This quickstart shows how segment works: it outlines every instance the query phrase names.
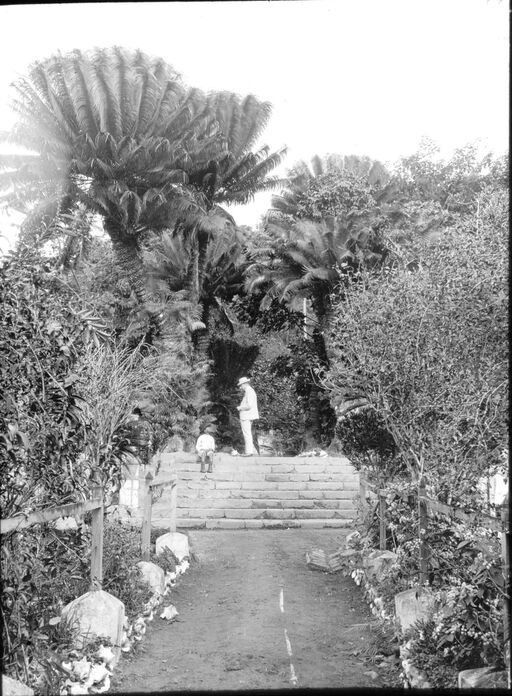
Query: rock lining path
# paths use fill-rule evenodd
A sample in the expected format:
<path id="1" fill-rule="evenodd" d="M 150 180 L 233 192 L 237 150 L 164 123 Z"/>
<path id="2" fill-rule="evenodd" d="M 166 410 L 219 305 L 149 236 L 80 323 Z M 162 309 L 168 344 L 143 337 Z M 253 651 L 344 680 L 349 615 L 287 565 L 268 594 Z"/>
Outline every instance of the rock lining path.
<path id="1" fill-rule="evenodd" d="M 368 644 L 372 617 L 360 591 L 351 580 L 339 574 L 329 575 L 310 570 L 306 565 L 304 552 L 317 546 L 333 552 L 344 541 L 346 530 L 291 529 L 287 530 L 270 530 L 196 531 L 189 534 L 191 550 L 197 558 L 172 592 L 170 599 L 179 610 L 179 622 L 170 624 L 158 618 L 151 623 L 134 656 L 123 656 L 113 679 L 112 693 L 152 693 L 197 690 L 236 690 L 323 687 L 347 688 L 384 686 L 380 678 L 374 679 L 368 673 L 371 668 L 354 654 Z"/>

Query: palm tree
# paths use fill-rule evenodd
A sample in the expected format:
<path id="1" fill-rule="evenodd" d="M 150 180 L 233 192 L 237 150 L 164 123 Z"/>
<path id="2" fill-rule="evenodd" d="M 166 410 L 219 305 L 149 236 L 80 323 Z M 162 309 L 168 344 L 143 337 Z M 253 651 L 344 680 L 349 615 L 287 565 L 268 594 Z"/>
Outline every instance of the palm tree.
<path id="1" fill-rule="evenodd" d="M 151 58 L 141 52 L 116 47 L 83 53 L 77 50 L 65 55 L 58 54 L 31 66 L 28 78 L 21 78 L 13 85 L 17 95 L 12 104 L 20 118 L 10 136 L 11 141 L 30 149 L 34 153 L 21 156 L 2 156 L 0 163 L 5 170 L 0 183 L 8 192 L 4 199 L 6 204 L 45 200 L 45 209 L 67 214 L 80 202 L 88 210 L 101 216 L 105 230 L 111 239 L 116 259 L 141 304 L 145 305 L 148 298 L 141 257 L 140 242 L 146 231 L 166 229 L 180 215 L 203 212 L 186 188 L 190 172 L 223 152 L 223 143 L 204 94 L 198 90 L 185 88 L 174 69 L 159 58 Z"/>

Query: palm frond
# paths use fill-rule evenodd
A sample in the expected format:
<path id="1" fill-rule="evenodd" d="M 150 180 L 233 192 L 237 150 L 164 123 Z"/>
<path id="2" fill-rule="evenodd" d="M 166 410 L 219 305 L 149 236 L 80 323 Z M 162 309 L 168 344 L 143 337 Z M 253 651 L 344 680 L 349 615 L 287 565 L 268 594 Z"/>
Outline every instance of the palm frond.
<path id="1" fill-rule="evenodd" d="M 55 124 L 61 132 L 63 132 L 71 144 L 76 131 L 73 128 L 73 120 L 70 120 L 70 114 L 66 112 L 66 105 L 53 88 L 50 81 L 47 68 L 37 61 L 33 67 L 30 74 L 32 80 L 45 101 L 51 109 L 52 116 L 56 123 Z"/>
<path id="2" fill-rule="evenodd" d="M 287 148 L 284 147 L 272 154 L 268 154 L 268 148 L 263 149 L 256 153 L 255 160 L 252 167 L 246 173 L 236 180 L 233 187 L 236 190 L 249 184 L 253 190 L 262 183 L 265 183 L 265 176 L 282 162 L 287 152 Z M 275 180 L 280 183 L 283 180 Z"/>
<path id="3" fill-rule="evenodd" d="M 92 101 L 92 97 L 86 77 L 87 69 L 85 60 L 81 52 L 77 50 L 73 50 L 63 61 L 62 68 L 65 81 L 69 88 L 69 93 L 72 100 L 80 131 L 83 134 L 87 133 L 90 137 L 94 138 L 97 134 L 99 129 L 94 110 Z"/>
<path id="4" fill-rule="evenodd" d="M 98 86 L 98 92 L 102 94 L 98 101 L 98 105 L 100 129 L 102 132 L 111 134 L 115 138 L 120 138 L 122 135 L 122 126 L 120 105 L 112 79 L 112 75 L 116 72 L 112 69 L 113 65 L 111 58 L 104 49 L 96 49 L 93 53 L 90 61 L 91 67 L 91 76 Z"/>

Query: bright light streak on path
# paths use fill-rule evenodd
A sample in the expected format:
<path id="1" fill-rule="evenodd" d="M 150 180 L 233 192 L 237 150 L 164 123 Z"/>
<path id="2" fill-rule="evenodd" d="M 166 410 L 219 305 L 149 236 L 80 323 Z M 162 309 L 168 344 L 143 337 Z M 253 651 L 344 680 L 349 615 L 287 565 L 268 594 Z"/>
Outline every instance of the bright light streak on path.
<path id="1" fill-rule="evenodd" d="M 298 682 L 294 667 L 292 660 L 293 655 L 290 641 L 288 635 L 286 627 L 284 629 L 284 634 L 286 645 L 287 651 L 290 661 L 290 680 L 294 686 L 297 686 Z M 280 610 L 283 615 L 284 613 L 284 591 L 282 586 L 280 590 L 279 602 Z"/>

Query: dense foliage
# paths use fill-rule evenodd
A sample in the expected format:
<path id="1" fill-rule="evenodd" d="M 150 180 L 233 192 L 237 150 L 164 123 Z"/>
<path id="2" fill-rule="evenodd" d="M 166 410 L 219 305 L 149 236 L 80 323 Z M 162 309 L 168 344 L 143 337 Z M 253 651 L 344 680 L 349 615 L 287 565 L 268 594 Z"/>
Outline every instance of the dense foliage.
<path id="1" fill-rule="evenodd" d="M 205 427 L 216 434 L 218 446 L 241 449 L 237 379 L 249 374 L 259 398 L 260 430 L 272 434 L 274 450 L 290 455 L 318 446 L 341 449 L 388 492 L 388 543 L 398 558 L 378 586 L 385 601 L 418 582 L 417 513 L 396 492 L 411 489 L 423 475 L 430 496 L 471 510 L 483 506 L 475 486 L 481 477 L 503 469 L 507 427 L 507 159 L 479 158 L 476 146 L 463 147 L 445 162 L 429 140 L 390 170 L 368 157 L 332 155 L 294 164 L 283 181 L 271 174 L 286 154 L 257 144 L 272 111 L 269 103 L 227 92 L 204 92 L 185 86 L 171 65 L 137 51 L 115 48 L 57 55 L 35 64 L 15 85 L 18 122 L 9 138 L 33 154 L 0 155 L 0 183 L 8 204 L 27 214 L 16 250 L 0 267 L 0 462 L 2 515 L 7 516 L 86 498 L 92 485 L 103 484 L 109 501 L 122 482 L 125 463 L 138 462 L 174 442 L 190 450 Z M 451 682 L 456 670 L 479 663 L 501 665 L 502 630 L 496 572 L 496 540 L 439 519 L 430 524 L 426 540 L 431 551 L 428 583 L 445 611 L 411 633 L 415 664 L 433 670 L 435 686 Z M 3 671 L 28 679 L 30 669 L 52 671 L 46 648 L 65 640 L 48 622 L 61 605 L 86 590 L 91 536 L 86 521 L 78 531 L 61 533 L 48 525 L 9 535 L 3 545 Z M 133 566 L 138 558 L 138 534 L 112 521 L 105 530 L 105 585 L 135 614 L 147 595 Z M 247 203 L 256 192 L 282 187 L 259 229 L 240 228 L 222 205 Z M 136 438 L 132 411 L 138 406 L 150 434 L 144 456 Z M 370 523 L 367 544 L 376 545 L 376 517 Z"/>
<path id="2" fill-rule="evenodd" d="M 336 357 L 324 382 L 336 407 L 353 397 L 360 397 L 360 406 L 340 417 L 336 433 L 353 462 L 386 493 L 387 548 L 397 553 L 396 559 L 375 584 L 375 590 L 389 613 L 393 611 L 395 593 L 419 586 L 420 537 L 418 507 L 402 497 L 417 492 L 418 477 L 423 476 L 430 497 L 467 510 L 488 510 L 479 482 L 499 471 L 505 475 L 507 447 L 508 358 L 507 345 L 507 263 L 508 195 L 500 175 L 455 177 L 451 167 L 442 168 L 447 177 L 436 182 L 434 166 L 429 181 L 437 186 L 414 187 L 410 207 L 422 206 L 421 195 L 438 205 L 452 208 L 445 225 L 430 227 L 426 235 L 390 231 L 391 254 L 385 267 L 377 273 L 364 268 L 346 288 L 344 299 L 338 302 L 330 334 Z M 504 668 L 503 602 L 504 598 L 499 535 L 478 524 L 469 525 L 430 515 L 424 540 L 428 556 L 427 586 L 437 607 L 431 620 L 417 623 L 407 634 L 411 664 L 421 669 L 434 687 L 457 686 L 457 671 L 487 665 L 499 670 Z M 379 547 L 379 506 L 366 521 L 368 531 L 363 543 L 366 552 Z M 458 199 L 441 197 L 440 190 L 454 184 Z M 504 171 L 498 164 L 489 171 Z"/>
<path id="3" fill-rule="evenodd" d="M 441 686 L 443 678 L 446 684 L 456 685 L 458 671 L 484 665 L 502 669 L 504 665 L 503 606 L 503 585 L 499 536 L 476 523 L 471 525 L 454 521 L 439 515 L 429 520 L 424 540 L 428 549 L 428 571 L 427 586 L 431 593 L 434 608 L 431 619 L 417 624 L 406 632 L 412 663 L 424 671 L 434 686 Z M 385 570 L 374 584 L 375 593 L 382 599 L 384 610 L 389 614 L 393 614 L 395 593 L 419 586 L 419 545 L 417 505 L 408 502 L 401 496 L 415 493 L 415 487 L 402 480 L 387 484 L 386 509 L 387 548 L 396 553 L 396 560 Z M 372 524 L 363 545 L 366 552 L 378 546 L 378 524 Z"/>
<path id="4" fill-rule="evenodd" d="M 305 219 L 319 221 L 328 216 L 338 216 L 355 210 L 361 211 L 374 205 L 377 193 L 389 181 L 390 175 L 382 164 L 367 157 L 330 155 L 321 158 L 317 155 L 311 160 L 311 166 L 301 160 L 289 170 L 286 185 L 281 193 L 272 197 L 272 206 L 269 212 L 270 219 L 283 223 L 289 220 Z"/>
<path id="5" fill-rule="evenodd" d="M 0 461 L 2 486 L 1 495 L 2 511 L 5 516 L 21 511 L 26 512 L 42 505 L 74 501 L 84 497 L 90 475 L 79 455 L 85 450 L 89 427 L 79 387 L 76 366 L 85 349 L 88 326 L 80 306 L 68 292 L 59 286 L 58 277 L 49 264 L 33 256 L 13 256 L 0 267 L 0 298 L 3 316 L 0 320 L 1 374 L 2 389 L 1 402 L 1 442 Z"/>
<path id="6" fill-rule="evenodd" d="M 61 673 L 59 669 L 64 653 L 72 647 L 71 635 L 55 621 L 63 606 L 89 590 L 89 573 L 91 538 L 89 525 L 83 524 L 76 529 L 60 530 L 53 524 L 33 526 L 22 533 L 9 533 L 2 543 L 2 673 L 9 674 L 34 687 L 40 693 L 53 696 L 57 691 Z M 127 616 L 132 620 L 140 614 L 151 593 L 148 585 L 144 583 L 135 564 L 140 560 L 140 531 L 109 520 L 105 525 L 104 542 L 104 577 L 103 588 L 121 599 L 125 605 Z"/>
<path id="7" fill-rule="evenodd" d="M 425 473 L 429 485 L 443 500 L 467 503 L 473 500 L 475 483 L 481 475 L 500 465 L 502 452 L 506 444 L 507 367 L 507 304 L 506 283 L 507 197 L 503 192 L 490 190 L 484 194 L 480 217 L 463 218 L 434 242 L 427 242 L 416 251 L 421 260 L 419 268 L 412 272 L 399 263 L 377 275 L 366 273 L 347 292 L 332 325 L 332 340 L 338 357 L 329 374 L 329 386 L 334 398 L 348 391 L 365 397 L 392 436 L 401 457 L 410 472 Z"/>

